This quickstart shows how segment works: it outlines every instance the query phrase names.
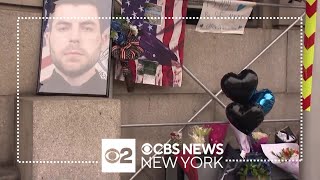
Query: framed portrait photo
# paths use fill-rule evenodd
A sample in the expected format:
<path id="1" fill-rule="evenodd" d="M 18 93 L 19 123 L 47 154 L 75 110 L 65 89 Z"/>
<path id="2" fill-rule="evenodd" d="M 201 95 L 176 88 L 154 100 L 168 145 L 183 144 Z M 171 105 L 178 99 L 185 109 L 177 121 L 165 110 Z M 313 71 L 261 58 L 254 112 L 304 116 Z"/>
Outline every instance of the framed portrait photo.
<path id="1" fill-rule="evenodd" d="M 43 15 L 41 37 L 40 58 L 37 89 L 37 94 L 85 95 L 92 96 L 109 96 L 108 90 L 111 79 L 109 69 L 111 68 L 110 47 L 110 26 L 111 22 L 110 18 L 112 14 L 113 5 L 111 0 L 45 0 L 43 7 Z"/>

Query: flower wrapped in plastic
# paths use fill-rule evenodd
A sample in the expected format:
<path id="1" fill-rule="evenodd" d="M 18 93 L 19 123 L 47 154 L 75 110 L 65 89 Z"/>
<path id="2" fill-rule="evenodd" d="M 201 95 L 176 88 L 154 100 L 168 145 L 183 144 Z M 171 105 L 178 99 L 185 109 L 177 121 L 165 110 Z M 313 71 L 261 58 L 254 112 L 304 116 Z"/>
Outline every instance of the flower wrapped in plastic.
<path id="1" fill-rule="evenodd" d="M 225 137 L 226 136 L 229 125 L 229 123 L 214 123 L 212 124 L 204 126 L 211 129 L 211 130 L 209 134 L 209 142 L 211 145 L 215 144 L 224 143 Z"/>
<path id="2" fill-rule="evenodd" d="M 182 145 L 182 133 L 175 131 L 174 131 L 170 133 L 170 144 L 177 144 L 179 145 L 179 149 Z"/>
<path id="3" fill-rule="evenodd" d="M 295 143 L 282 143 L 280 144 L 262 144 L 261 146 L 264 153 L 267 158 L 274 164 L 285 171 L 291 174 L 296 178 L 300 177 L 299 176 L 299 145 Z"/>
<path id="4" fill-rule="evenodd" d="M 210 132 L 211 130 L 211 128 L 202 127 L 198 126 L 194 126 L 192 129 L 192 134 L 189 135 L 191 138 L 193 142 L 193 143 L 200 144 L 205 144 L 206 142 L 206 138 Z"/>
<path id="5" fill-rule="evenodd" d="M 250 151 L 250 146 L 248 136 L 240 131 L 235 127 L 234 127 L 231 123 L 230 126 L 232 129 L 234 133 L 238 143 L 239 143 L 241 152 L 240 155 L 243 158 L 247 157 L 246 156 Z"/>
<path id="6" fill-rule="evenodd" d="M 262 153 L 261 143 L 262 144 L 267 144 L 269 139 L 268 136 L 268 134 L 261 132 L 253 132 L 252 135 L 253 140 L 252 145 L 253 151 Z"/>

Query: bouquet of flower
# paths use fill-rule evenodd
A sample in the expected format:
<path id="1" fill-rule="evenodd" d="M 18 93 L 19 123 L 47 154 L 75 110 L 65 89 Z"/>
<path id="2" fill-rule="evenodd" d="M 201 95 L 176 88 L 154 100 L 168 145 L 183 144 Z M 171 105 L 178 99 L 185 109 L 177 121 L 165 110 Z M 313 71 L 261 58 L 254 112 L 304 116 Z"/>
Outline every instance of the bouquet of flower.
<path id="1" fill-rule="evenodd" d="M 253 132 L 252 134 L 252 138 L 254 141 L 252 143 L 252 147 L 255 152 L 259 152 L 263 153 L 262 152 L 261 144 L 267 144 L 268 142 L 268 135 L 266 133 L 260 132 Z"/>
<path id="2" fill-rule="evenodd" d="M 242 162 L 239 167 L 239 169 L 237 173 L 238 176 L 240 176 L 240 180 L 251 179 L 265 180 L 270 179 L 271 169 L 271 163 L 266 161 L 262 161 L 258 162 Z M 265 158 L 262 153 L 248 153 L 246 159 L 248 160 L 265 159 Z"/>
<path id="3" fill-rule="evenodd" d="M 267 164 L 267 162 L 247 162 L 243 164 L 238 173 L 238 174 L 240 177 L 240 179 L 246 179 L 246 177 L 254 177 L 259 179 L 266 179 L 270 176 L 271 170 L 270 165 Z"/>
<path id="4" fill-rule="evenodd" d="M 262 144 L 262 149 L 264 153 L 269 160 L 274 164 L 285 171 L 292 174 L 295 178 L 299 177 L 299 153 L 298 148 L 299 150 L 299 145 L 294 143 L 282 143 L 280 144 Z"/>
<path id="5" fill-rule="evenodd" d="M 173 144 L 179 144 L 179 147 L 181 147 L 182 143 L 182 133 L 181 133 L 174 131 L 170 133 L 171 138 L 170 139 L 170 143 Z"/>
<path id="6" fill-rule="evenodd" d="M 295 149 L 287 147 L 288 148 L 284 148 L 280 151 L 282 152 L 276 153 L 272 151 L 271 153 L 275 156 L 278 157 L 280 161 L 284 161 L 289 160 L 292 158 L 293 159 L 299 159 L 299 151 Z"/>
<path id="7" fill-rule="evenodd" d="M 126 20 L 122 19 L 113 19 L 111 23 L 111 38 L 113 45 L 123 46 L 131 42 L 133 41 L 131 40 L 135 40 L 139 41 L 137 37 L 138 37 L 139 30 L 138 30 L 137 26 L 132 25 L 127 22 Z"/>
<path id="8" fill-rule="evenodd" d="M 212 123 L 214 124 L 206 125 L 205 126 L 206 128 L 210 128 L 211 130 L 208 136 L 210 145 L 211 144 L 214 144 L 223 143 L 229 126 L 229 123 Z"/>
<path id="9" fill-rule="evenodd" d="M 192 134 L 190 135 L 193 141 L 193 143 L 205 144 L 204 143 L 206 142 L 205 137 L 210 133 L 211 129 L 211 128 L 200 127 L 198 126 L 194 126 L 192 130 Z"/>
<path id="10" fill-rule="evenodd" d="M 128 92 L 132 92 L 134 88 L 134 85 L 135 81 L 133 80 L 131 71 L 129 68 L 129 61 L 137 59 L 141 56 L 144 51 L 140 46 L 139 40 L 138 37 L 139 32 L 137 27 L 132 25 L 125 20 L 126 19 L 120 18 L 122 19 L 116 19 L 112 20 L 111 25 L 111 29 L 112 51 L 112 56 L 115 60 L 119 60 L 123 69 L 123 73 L 127 87 Z"/>

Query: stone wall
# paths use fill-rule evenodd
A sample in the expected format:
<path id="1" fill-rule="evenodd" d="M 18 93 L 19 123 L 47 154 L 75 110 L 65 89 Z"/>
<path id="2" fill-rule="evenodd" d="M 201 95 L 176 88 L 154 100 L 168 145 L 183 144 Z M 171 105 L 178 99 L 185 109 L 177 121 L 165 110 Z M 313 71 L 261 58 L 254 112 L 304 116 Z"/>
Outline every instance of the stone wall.
<path id="1" fill-rule="evenodd" d="M 238 72 L 267 46 L 283 30 L 273 29 L 246 29 L 245 35 L 228 35 L 201 33 L 195 32 L 195 26 L 188 25 L 186 34 L 184 63 L 209 89 L 215 93 L 220 89 L 219 84 L 221 77 L 228 72 Z M 183 84 L 181 88 L 168 88 L 137 85 L 135 93 L 127 94 L 124 82 L 114 82 L 114 98 L 121 100 L 121 124 L 179 122 L 186 122 L 211 98 L 184 72 L 183 77 Z M 286 34 L 250 67 L 259 74 L 259 88 L 269 88 L 276 94 L 276 102 L 275 106 L 265 119 L 299 119 L 300 94 L 299 71 L 300 29 L 293 29 Z M 5 151 L 0 151 L 0 162 L 13 162 L 15 156 L 12 152 L 14 138 L 14 108 L 14 100 L 16 92 L 16 37 L 17 17 L 24 17 L 41 16 L 41 1 L 2 1 L 1 2 L 32 6 L 15 6 L 0 4 L 0 41 L 3 48 L 0 48 L 0 63 L 3 67 L 0 72 L 0 103 L 1 110 L 8 113 L 1 113 L 0 120 L 1 135 L 0 142 L 5 145 Z M 20 96 L 35 96 L 39 59 L 40 28 L 41 20 L 20 20 Z M 122 128 L 122 137 L 137 138 L 137 147 L 145 142 L 155 143 L 167 141 L 171 131 L 179 129 L 179 127 L 162 127 L 158 128 Z M 226 121 L 223 109 L 213 101 L 194 121 Z M 292 126 L 295 132 L 299 131 L 297 123 L 264 123 L 261 128 L 272 133 L 276 130 L 288 125 Z M 164 179 L 164 171 L 145 169 L 137 179 L 155 179 L 160 180 Z M 233 136 L 230 132 L 227 138 L 232 144 L 236 144 Z M 227 104 L 229 100 L 221 94 L 222 101 Z M 124 174 L 122 178 L 127 180 L 130 174 Z M 187 137 L 187 130 L 183 133 Z M 290 23 L 294 20 L 286 20 Z M 141 156 L 138 151 L 137 157 Z"/>

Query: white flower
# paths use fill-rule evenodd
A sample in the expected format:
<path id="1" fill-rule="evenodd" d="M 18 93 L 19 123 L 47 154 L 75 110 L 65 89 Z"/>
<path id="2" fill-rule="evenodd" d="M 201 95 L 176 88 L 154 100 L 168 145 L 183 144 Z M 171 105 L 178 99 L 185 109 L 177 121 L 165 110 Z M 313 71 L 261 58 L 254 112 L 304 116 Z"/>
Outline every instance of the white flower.
<path id="1" fill-rule="evenodd" d="M 130 28 L 134 35 L 135 36 L 139 35 L 138 34 L 138 30 L 137 26 L 131 25 L 130 24 Z"/>
<path id="2" fill-rule="evenodd" d="M 119 37 L 117 32 L 114 37 L 114 40 L 117 40 Z"/>
<path id="3" fill-rule="evenodd" d="M 204 137 L 200 137 L 196 135 L 190 135 L 193 141 L 193 143 L 201 144 L 205 143 L 205 138 Z"/>
<path id="4" fill-rule="evenodd" d="M 299 154 L 293 153 L 290 159 L 291 160 L 299 160 Z"/>

